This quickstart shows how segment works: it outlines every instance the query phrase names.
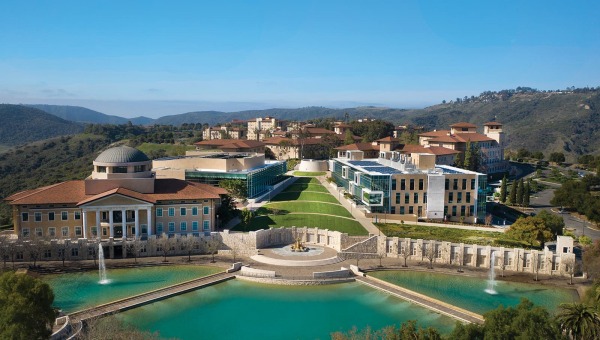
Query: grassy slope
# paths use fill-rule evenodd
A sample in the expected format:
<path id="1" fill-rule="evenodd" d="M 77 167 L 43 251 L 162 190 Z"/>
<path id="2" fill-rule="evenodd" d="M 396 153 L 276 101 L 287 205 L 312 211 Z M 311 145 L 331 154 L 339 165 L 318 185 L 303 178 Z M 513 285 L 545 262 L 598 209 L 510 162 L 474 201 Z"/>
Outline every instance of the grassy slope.
<path id="1" fill-rule="evenodd" d="M 247 230 L 253 230 L 264 229 L 272 227 L 290 227 L 294 226 L 301 227 L 307 226 L 308 227 L 333 230 L 347 233 L 350 235 L 368 235 L 367 231 L 357 221 L 344 219 L 330 216 L 293 214 L 294 215 L 277 215 L 259 216 L 253 219 Z M 240 227 L 236 227 L 236 230 L 245 230 Z"/>
<path id="2" fill-rule="evenodd" d="M 293 201 L 297 200 L 308 201 L 317 201 L 334 203 L 338 203 L 337 199 L 328 193 L 306 192 L 282 192 L 272 199 L 270 201 Z"/>
<path id="3" fill-rule="evenodd" d="M 271 214 L 273 209 L 279 210 L 279 214 L 306 212 L 318 213 L 352 218 L 352 215 L 343 207 L 339 205 L 310 202 L 295 201 L 291 202 L 269 203 L 257 210 L 259 215 Z"/>
<path id="4" fill-rule="evenodd" d="M 185 151 L 190 150 L 194 150 L 196 147 L 189 145 L 167 144 L 149 143 L 144 143 L 136 147 L 141 151 L 149 155 L 153 151 L 164 150 L 168 156 L 174 156 L 185 155 Z"/>

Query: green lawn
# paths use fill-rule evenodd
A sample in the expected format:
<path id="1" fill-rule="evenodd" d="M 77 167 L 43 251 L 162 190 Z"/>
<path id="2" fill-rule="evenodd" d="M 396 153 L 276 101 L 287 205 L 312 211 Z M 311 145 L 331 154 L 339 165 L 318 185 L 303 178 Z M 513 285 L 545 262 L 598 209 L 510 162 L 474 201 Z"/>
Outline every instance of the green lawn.
<path id="1" fill-rule="evenodd" d="M 273 201 L 317 201 L 335 203 L 339 203 L 336 198 L 328 193 L 304 192 L 282 192 L 270 200 Z"/>
<path id="2" fill-rule="evenodd" d="M 246 231 L 263 229 L 267 229 L 271 227 L 293 227 L 291 226 L 302 227 L 306 226 L 312 228 L 317 227 L 321 229 L 327 229 L 347 233 L 350 235 L 367 235 L 367 232 L 360 223 L 354 220 L 330 216 L 316 215 L 292 214 L 294 215 L 279 215 L 257 216 L 251 222 Z M 233 229 L 235 230 L 244 231 L 244 230 L 240 224 Z"/>
<path id="3" fill-rule="evenodd" d="M 302 178 L 297 178 L 293 185 L 300 184 L 316 184 L 321 185 L 320 181 L 318 179 L 309 177 L 300 177 Z"/>
<path id="4" fill-rule="evenodd" d="M 326 188 L 319 184 L 296 184 L 294 183 L 285 189 L 283 192 L 305 191 L 314 191 L 323 192 L 327 193 L 328 191 Z"/>
<path id="5" fill-rule="evenodd" d="M 262 215 L 272 214 L 274 209 L 279 210 L 277 215 L 283 215 L 289 213 L 307 212 L 312 213 L 318 213 L 330 215 L 334 215 L 352 218 L 352 215 L 343 207 L 341 205 L 311 202 L 296 201 L 292 202 L 270 203 L 258 209 L 257 214 Z"/>
<path id="6" fill-rule="evenodd" d="M 311 177 L 322 176 L 326 175 L 326 172 L 311 172 L 295 171 L 294 174 L 296 176 L 304 176 Z"/>
<path id="7" fill-rule="evenodd" d="M 517 247 L 526 247 L 526 243 L 508 239 L 504 233 L 500 232 L 459 229 L 405 224 L 396 224 L 376 223 L 376 225 L 387 237 L 393 237 L 419 239 L 447 241 L 457 243 Z"/>

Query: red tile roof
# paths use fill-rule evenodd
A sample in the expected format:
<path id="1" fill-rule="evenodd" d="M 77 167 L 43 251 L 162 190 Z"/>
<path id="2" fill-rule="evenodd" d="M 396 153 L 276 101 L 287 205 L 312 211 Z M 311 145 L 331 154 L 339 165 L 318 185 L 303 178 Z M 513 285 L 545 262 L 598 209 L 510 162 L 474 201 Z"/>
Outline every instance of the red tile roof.
<path id="1" fill-rule="evenodd" d="M 455 150 L 443 147 L 434 146 L 426 147 L 419 145 L 410 145 L 408 144 L 399 149 L 402 153 L 424 153 L 433 154 L 437 156 L 453 154 L 459 154 L 460 152 Z"/>
<path id="2" fill-rule="evenodd" d="M 376 140 L 378 142 L 384 142 L 388 143 L 399 142 L 399 139 L 388 136 L 389 137 L 386 137 Z"/>
<path id="3" fill-rule="evenodd" d="M 206 146 L 219 147 L 223 149 L 231 149 L 250 148 L 254 148 L 264 146 L 263 142 L 253 140 L 235 139 L 213 139 L 215 140 L 210 140 L 194 143 L 194 145 L 201 146 Z"/>
<path id="4" fill-rule="evenodd" d="M 352 151 L 356 150 L 365 151 L 379 151 L 380 149 L 379 145 L 374 145 L 370 143 L 353 143 L 355 144 L 351 144 L 342 146 L 335 148 L 336 150 L 345 151 Z"/>
<path id="5" fill-rule="evenodd" d="M 85 182 L 81 180 L 63 182 L 53 185 L 17 193 L 10 196 L 5 199 L 9 204 L 18 205 L 47 204 L 66 204 L 79 205 L 91 202 L 114 194 L 118 194 L 152 203 L 165 200 L 215 199 L 219 198 L 219 195 L 226 194 L 226 190 L 208 185 L 175 179 L 155 179 L 155 193 L 144 194 L 125 188 L 118 188 L 112 189 L 97 195 L 85 195 Z"/>
<path id="6" fill-rule="evenodd" d="M 312 134 L 335 134 L 335 132 L 333 131 L 322 128 L 316 128 L 308 127 L 305 129 L 307 133 Z"/>
<path id="7" fill-rule="evenodd" d="M 476 128 L 477 126 L 473 124 L 465 122 L 460 122 L 450 125 L 450 127 L 457 128 L 455 127 L 462 128 Z"/>
<path id="8" fill-rule="evenodd" d="M 501 126 L 504 125 L 498 122 L 489 122 L 482 125 L 487 126 Z"/>

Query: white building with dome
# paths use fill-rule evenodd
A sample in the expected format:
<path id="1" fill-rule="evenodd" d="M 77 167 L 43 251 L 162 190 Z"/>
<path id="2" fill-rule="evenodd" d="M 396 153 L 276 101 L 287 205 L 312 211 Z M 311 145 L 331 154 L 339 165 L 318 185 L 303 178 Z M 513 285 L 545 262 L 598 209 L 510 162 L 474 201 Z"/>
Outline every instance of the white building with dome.
<path id="1" fill-rule="evenodd" d="M 168 236 L 207 233 L 215 230 L 216 218 L 216 211 L 220 204 L 222 195 L 227 193 L 224 189 L 177 179 L 156 179 L 152 170 L 152 162 L 142 151 L 126 146 L 117 146 L 104 151 L 94 161 L 92 174 L 87 179 L 68 181 L 14 194 L 5 199 L 13 208 L 14 233 L 20 238 L 42 237 L 52 239 L 81 239 L 99 238 L 103 240 L 139 237 L 143 239 L 153 235 L 169 234 Z"/>

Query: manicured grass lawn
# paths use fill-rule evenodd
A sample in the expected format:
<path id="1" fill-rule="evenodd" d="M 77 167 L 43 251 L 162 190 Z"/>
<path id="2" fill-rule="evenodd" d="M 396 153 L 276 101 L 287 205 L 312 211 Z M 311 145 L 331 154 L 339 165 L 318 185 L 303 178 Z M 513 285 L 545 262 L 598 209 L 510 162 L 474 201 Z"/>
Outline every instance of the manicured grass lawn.
<path id="1" fill-rule="evenodd" d="M 327 193 L 328 191 L 326 188 L 319 184 L 292 184 L 283 191 L 284 192 L 305 191 L 314 191 L 323 192 Z"/>
<path id="2" fill-rule="evenodd" d="M 324 202 L 339 203 L 336 198 L 328 193 L 304 192 L 282 192 L 270 200 L 273 201 L 319 201 Z"/>
<path id="3" fill-rule="evenodd" d="M 367 235 L 367 232 L 358 221 L 331 216 L 315 215 L 294 214 L 292 215 L 278 215 L 258 216 L 254 218 L 246 230 L 246 231 L 263 229 L 267 229 L 271 227 L 293 227 L 291 226 L 302 227 L 306 226 L 312 228 L 317 227 L 321 229 L 327 229 L 347 233 L 350 235 Z M 233 229 L 235 230 L 244 231 L 244 230 L 240 224 Z"/>
<path id="4" fill-rule="evenodd" d="M 311 172 L 295 171 L 294 174 L 296 176 L 309 176 L 311 177 L 322 176 L 326 174 L 326 172 Z"/>
<path id="5" fill-rule="evenodd" d="M 523 247 L 528 246 L 524 243 L 507 238 L 505 234 L 500 232 L 471 230 L 417 225 L 376 223 L 376 225 L 387 237 L 393 237 L 419 239 L 447 241 L 457 243 L 475 244 L 484 245 L 492 245 L 514 247 Z"/>
<path id="6" fill-rule="evenodd" d="M 295 182 L 294 181 L 294 185 L 299 184 L 316 184 L 321 185 L 321 184 L 319 180 L 315 178 L 305 177 L 300 177 L 302 178 L 297 178 Z"/>
<path id="7" fill-rule="evenodd" d="M 295 201 L 297 202 L 292 202 L 270 203 L 258 209 L 257 213 L 261 215 L 265 215 L 273 213 L 272 209 L 276 209 L 280 212 L 276 215 L 281 215 L 289 213 L 307 212 L 312 213 L 317 213 L 347 217 L 352 218 L 352 215 L 345 208 L 340 205 L 311 202 Z"/>

